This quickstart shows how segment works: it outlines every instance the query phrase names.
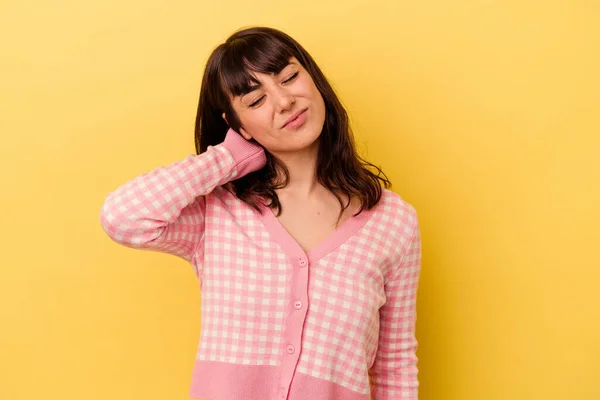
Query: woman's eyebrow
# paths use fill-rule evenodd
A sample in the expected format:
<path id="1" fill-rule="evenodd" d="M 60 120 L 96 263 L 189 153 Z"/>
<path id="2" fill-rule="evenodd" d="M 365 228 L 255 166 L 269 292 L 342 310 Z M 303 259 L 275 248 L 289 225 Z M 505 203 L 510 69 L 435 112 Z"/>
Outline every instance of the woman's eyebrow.
<path id="1" fill-rule="evenodd" d="M 276 74 L 280 74 L 284 69 L 291 65 L 298 65 L 295 62 L 291 61 L 285 65 L 280 69 L 276 72 Z"/>
<path id="2" fill-rule="evenodd" d="M 244 95 L 249 93 L 262 87 L 262 83 L 259 82 L 259 83 L 252 84 L 247 86 L 247 88 L 244 94 Z"/>
<path id="3" fill-rule="evenodd" d="M 258 82 L 254 82 L 248 85 L 244 91 L 241 95 L 243 97 L 248 94 L 262 87 L 262 83 L 260 81 Z M 297 65 L 297 63 L 293 62 L 289 62 L 289 63 L 283 66 L 280 70 L 276 72 L 277 75 L 281 73 L 284 69 L 291 65 Z"/>
<path id="4" fill-rule="evenodd" d="M 262 87 L 262 83 L 257 80 L 253 80 L 247 83 L 247 84 L 242 91 L 241 96 L 242 97 Z"/>

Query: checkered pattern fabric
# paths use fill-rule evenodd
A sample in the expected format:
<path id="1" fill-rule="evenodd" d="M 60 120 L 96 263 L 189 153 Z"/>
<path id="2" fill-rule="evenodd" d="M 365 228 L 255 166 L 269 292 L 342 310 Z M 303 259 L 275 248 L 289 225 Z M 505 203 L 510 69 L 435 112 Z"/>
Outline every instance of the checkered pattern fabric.
<path id="1" fill-rule="evenodd" d="M 114 241 L 129 247 L 170 253 L 187 261 L 194 267 L 201 289 L 201 335 L 192 374 L 190 397 L 217 400 L 370 400 L 413 400 L 418 398 L 416 322 L 416 298 L 421 262 L 421 239 L 415 209 L 394 192 L 384 189 L 381 201 L 373 208 L 350 218 L 313 249 L 305 252 L 279 222 L 272 210 L 265 206 L 258 212 L 224 189 L 221 185 L 238 177 L 243 167 L 238 147 L 220 144 L 199 155 L 191 155 L 166 167 L 159 167 L 122 185 L 107 195 L 99 217 L 103 228 Z"/>

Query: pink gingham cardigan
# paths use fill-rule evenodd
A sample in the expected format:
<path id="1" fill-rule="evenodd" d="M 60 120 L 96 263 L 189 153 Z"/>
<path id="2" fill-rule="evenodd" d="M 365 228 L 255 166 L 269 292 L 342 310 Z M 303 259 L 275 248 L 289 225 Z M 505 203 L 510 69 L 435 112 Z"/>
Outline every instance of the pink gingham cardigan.
<path id="1" fill-rule="evenodd" d="M 279 222 L 271 209 L 262 204 L 260 214 L 220 186 L 257 168 L 260 156 L 247 157 L 249 143 L 238 135 L 216 146 L 210 146 L 202 155 L 193 155 L 165 167 L 159 167 L 124 184 L 108 195 L 102 208 L 100 217 L 103 228 L 113 240 L 126 246 L 170 253 L 186 260 L 194 267 L 201 291 L 201 335 L 193 369 L 190 397 L 217 400 L 370 400 L 415 400 L 418 396 L 416 323 L 416 297 L 421 263 L 421 241 L 415 208 L 385 188 L 380 202 L 373 208 L 351 218 L 310 251 L 305 252 Z"/>

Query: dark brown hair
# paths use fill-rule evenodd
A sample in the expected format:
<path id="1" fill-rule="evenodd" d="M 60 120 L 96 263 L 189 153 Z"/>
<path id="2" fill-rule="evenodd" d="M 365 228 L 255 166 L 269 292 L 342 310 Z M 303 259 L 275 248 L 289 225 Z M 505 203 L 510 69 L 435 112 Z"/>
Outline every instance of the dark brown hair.
<path id="1" fill-rule="evenodd" d="M 229 127 L 238 132 L 241 123 L 232 106 L 230 97 L 247 93 L 254 79 L 251 73 L 256 72 L 272 74 L 281 72 L 294 56 L 310 74 L 325 103 L 325 121 L 320 137 L 316 170 L 318 182 L 333 193 L 342 207 L 338 220 L 350 203 L 344 205 L 340 193 L 347 198 L 358 197 L 361 201 L 360 213 L 364 209 L 370 209 L 378 203 L 382 194 L 381 184 L 388 188 L 392 185 L 381 169 L 364 160 L 357 154 L 346 111 L 324 75 L 308 52 L 290 36 L 276 29 L 265 27 L 252 27 L 235 32 L 225 42 L 214 49 L 209 58 L 203 75 L 195 127 L 195 143 L 197 155 L 205 152 L 207 148 L 223 142 Z M 289 172 L 280 160 L 266 150 L 267 164 L 262 168 L 222 186 L 260 212 L 256 201 L 270 200 L 267 204 L 278 209 L 277 216 L 281 213 L 281 205 L 275 190 L 284 187 L 289 181 Z M 277 182 L 278 170 L 284 178 L 283 182 Z M 371 166 L 377 170 L 377 175 L 366 168 Z M 229 124 L 222 118 L 222 112 L 226 114 Z M 259 144 L 252 138 L 253 143 Z"/>

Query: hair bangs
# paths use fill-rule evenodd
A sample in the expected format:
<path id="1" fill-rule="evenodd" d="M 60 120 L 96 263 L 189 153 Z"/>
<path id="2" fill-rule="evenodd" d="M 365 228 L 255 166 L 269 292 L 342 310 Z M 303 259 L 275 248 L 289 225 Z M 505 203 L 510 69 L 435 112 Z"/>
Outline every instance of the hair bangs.
<path id="1" fill-rule="evenodd" d="M 277 38 L 269 35 L 256 35 L 258 36 L 237 38 L 232 42 L 223 55 L 221 66 L 221 80 L 224 90 L 232 96 L 238 96 L 246 94 L 252 91 L 254 87 L 260 85 L 253 73 L 278 74 L 289 64 L 291 58 L 295 56 L 293 49 Z"/>

